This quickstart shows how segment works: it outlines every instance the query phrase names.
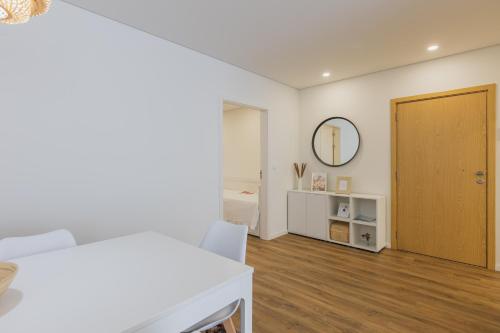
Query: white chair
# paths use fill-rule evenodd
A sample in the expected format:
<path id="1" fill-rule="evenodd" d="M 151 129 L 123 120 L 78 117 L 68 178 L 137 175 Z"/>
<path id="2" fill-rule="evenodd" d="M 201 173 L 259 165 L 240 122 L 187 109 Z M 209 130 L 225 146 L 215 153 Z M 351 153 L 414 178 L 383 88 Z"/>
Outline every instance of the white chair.
<path id="1" fill-rule="evenodd" d="M 51 232 L 37 235 L 21 237 L 15 237 L 5 238 L 0 240 L 0 261 L 4 261 L 36 254 L 68 248 L 76 246 L 76 242 L 72 234 L 67 230 L 59 230 Z"/>
<path id="2" fill-rule="evenodd" d="M 210 227 L 199 247 L 214 253 L 245 264 L 248 227 L 245 225 L 237 225 L 222 221 L 215 221 Z M 183 333 L 202 331 L 207 330 L 223 323 L 227 332 L 234 332 L 234 326 L 230 318 L 237 310 L 241 301 L 238 300 L 198 323 L 187 330 Z"/>

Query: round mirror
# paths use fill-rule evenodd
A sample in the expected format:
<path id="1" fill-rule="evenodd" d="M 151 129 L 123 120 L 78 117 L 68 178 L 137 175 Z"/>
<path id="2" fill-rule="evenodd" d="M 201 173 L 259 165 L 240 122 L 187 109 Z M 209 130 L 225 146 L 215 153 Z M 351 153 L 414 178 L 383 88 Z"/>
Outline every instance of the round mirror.
<path id="1" fill-rule="evenodd" d="M 360 143 L 360 135 L 355 125 L 347 119 L 340 117 L 333 117 L 325 120 L 317 127 L 313 135 L 312 145 L 313 151 L 318 160 L 327 166 L 336 167 L 344 165 L 351 161 L 356 155 L 359 149 Z"/>

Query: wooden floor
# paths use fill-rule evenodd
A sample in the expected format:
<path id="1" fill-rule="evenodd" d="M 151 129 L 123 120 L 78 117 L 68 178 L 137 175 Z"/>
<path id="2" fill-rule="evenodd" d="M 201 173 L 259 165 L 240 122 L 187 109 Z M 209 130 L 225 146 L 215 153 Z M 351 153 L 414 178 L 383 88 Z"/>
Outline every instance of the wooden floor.
<path id="1" fill-rule="evenodd" d="M 264 333 L 299 332 L 303 333 L 352 332 L 500 332 L 500 274 L 471 266 L 419 255 L 385 249 L 380 255 L 293 235 L 288 235 L 272 241 L 263 241 L 253 237 L 249 238 L 247 263 L 255 268 L 254 281 L 254 333 Z"/>

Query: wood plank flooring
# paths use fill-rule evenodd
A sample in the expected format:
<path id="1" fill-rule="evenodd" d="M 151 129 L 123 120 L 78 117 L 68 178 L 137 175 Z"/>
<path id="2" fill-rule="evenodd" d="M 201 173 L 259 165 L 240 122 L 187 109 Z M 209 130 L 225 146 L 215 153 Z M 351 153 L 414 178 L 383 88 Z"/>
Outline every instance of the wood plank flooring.
<path id="1" fill-rule="evenodd" d="M 500 332 L 500 274 L 472 266 L 419 255 L 386 249 L 380 255 L 293 235 L 287 235 L 272 241 L 263 241 L 253 237 L 249 237 L 247 263 L 255 268 L 254 281 L 254 333 L 300 332 L 322 333 L 330 332 Z M 239 325 L 237 315 L 234 322 Z"/>

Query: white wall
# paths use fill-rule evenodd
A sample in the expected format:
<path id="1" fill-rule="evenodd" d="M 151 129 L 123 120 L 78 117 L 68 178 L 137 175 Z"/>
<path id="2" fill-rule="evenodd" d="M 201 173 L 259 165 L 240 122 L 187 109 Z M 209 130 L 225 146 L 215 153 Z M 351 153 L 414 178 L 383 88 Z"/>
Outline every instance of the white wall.
<path id="1" fill-rule="evenodd" d="M 230 110 L 224 112 L 223 140 L 224 144 L 223 148 L 224 152 L 224 187 L 230 189 L 256 191 L 260 182 L 261 158 L 261 134 L 260 130 L 261 118 L 261 111 L 252 109 L 242 108 L 243 109 Z M 251 188 L 239 188 L 246 183 L 252 184 Z"/>
<path id="2" fill-rule="evenodd" d="M 355 78 L 300 91 L 300 152 L 302 161 L 309 163 L 308 171 L 328 171 L 330 189 L 334 187 L 335 176 L 353 176 L 353 191 L 359 192 L 384 194 L 390 199 L 390 100 L 394 98 L 426 93 L 500 82 L 500 45 L 471 52 Z M 311 137 L 316 126 L 323 120 L 332 116 L 343 116 L 353 121 L 360 131 L 361 139 L 361 148 L 357 157 L 345 166 L 337 168 L 327 168 L 316 160 L 311 150 Z M 497 213 L 497 266 L 500 266 L 500 220 Z M 497 208 L 500 201 L 500 177 L 497 177 Z M 389 229 L 387 235 L 390 243 L 390 216 L 388 216 Z M 497 162 L 500 155 L 500 145 L 497 145 Z M 500 174 L 500 163 L 497 163 L 497 174 Z M 388 212 L 390 212 L 390 200 L 388 201 Z M 499 125 L 500 117 L 496 117 Z"/>
<path id="3" fill-rule="evenodd" d="M 179 239 L 194 243 L 198 242 L 210 222 L 218 218 L 220 213 L 221 160 L 222 100 L 226 99 L 268 110 L 269 124 L 269 236 L 286 231 L 286 190 L 294 184 L 290 166 L 298 156 L 298 147 L 289 140 L 298 136 L 298 94 L 295 90 L 184 48 L 55 0 L 50 12 L 24 25 L 0 27 L 0 36 L 2 64 L 0 70 L 0 236 L 25 234 L 65 227 L 74 232 L 80 243 L 151 229 L 166 233 Z"/>

